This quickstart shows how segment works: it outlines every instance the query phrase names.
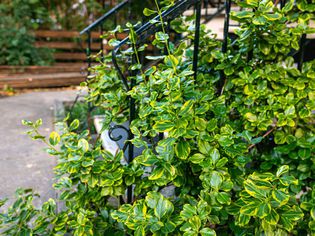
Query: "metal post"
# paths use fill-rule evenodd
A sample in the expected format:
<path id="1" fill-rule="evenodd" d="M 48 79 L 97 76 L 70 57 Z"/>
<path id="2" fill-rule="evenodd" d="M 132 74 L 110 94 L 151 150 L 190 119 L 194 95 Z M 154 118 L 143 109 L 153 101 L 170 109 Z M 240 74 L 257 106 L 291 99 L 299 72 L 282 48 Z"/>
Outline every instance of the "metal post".
<path id="1" fill-rule="evenodd" d="M 92 39 L 91 35 L 91 31 L 88 31 L 87 34 L 88 35 L 87 42 L 87 49 L 86 54 L 87 56 L 88 68 L 86 81 L 88 82 L 88 78 L 91 72 L 90 73 L 91 64 L 92 66 L 91 53 L 91 43 Z M 87 120 L 87 124 L 89 131 L 91 131 L 90 129 L 92 124 L 91 123 L 91 111 L 93 110 L 92 103 L 90 102 L 88 102 Z"/>
<path id="2" fill-rule="evenodd" d="M 201 1 L 197 1 L 195 5 L 196 11 L 195 31 L 194 46 L 193 64 L 194 77 L 195 81 L 197 78 L 198 60 L 199 48 L 200 34 L 200 30 L 201 12 Z"/>
<path id="3" fill-rule="evenodd" d="M 226 12 L 225 13 L 224 32 L 223 38 L 222 51 L 223 53 L 227 52 L 228 38 L 229 29 L 230 15 L 231 4 L 231 0 L 226 0 L 225 3 Z"/>
<path id="4" fill-rule="evenodd" d="M 298 69 L 301 70 L 302 70 L 304 58 L 305 50 L 306 34 L 303 34 L 300 40 L 300 50 L 299 54 Z"/>
<path id="5" fill-rule="evenodd" d="M 231 0 L 226 0 L 224 4 L 225 4 L 225 16 L 223 38 L 223 42 L 221 51 L 224 53 L 228 52 L 227 51 L 228 40 L 228 36 L 230 21 L 230 16 Z M 221 96 L 223 92 L 226 82 L 225 74 L 224 73 L 222 69 L 220 72 L 220 76 L 219 87 L 221 88 L 220 90 Z"/>
<path id="6" fill-rule="evenodd" d="M 129 130 L 132 122 L 136 117 L 136 113 L 135 100 L 131 97 L 130 96 L 129 106 L 130 104 L 129 113 L 130 111 L 129 118 Z M 131 163 L 134 157 L 134 145 L 130 142 L 129 141 L 128 150 L 128 164 Z M 132 203 L 133 197 L 133 191 L 132 186 L 129 186 L 127 190 L 127 203 Z M 137 73 L 135 71 L 131 71 L 131 77 L 130 90 L 135 86 L 135 82 L 134 78 L 131 78 Z M 129 131 L 128 140 L 132 140 L 134 137 L 133 133 L 130 131 Z M 132 58 L 132 63 L 135 63 L 135 55 L 133 55 Z"/>
<path id="7" fill-rule="evenodd" d="M 87 46 L 86 53 L 87 59 L 88 69 L 87 74 L 89 77 L 90 73 L 89 69 L 91 66 L 91 57 L 90 59 L 91 55 L 91 31 L 88 31 L 87 34 Z"/>
<path id="8" fill-rule="evenodd" d="M 104 50 L 103 50 L 104 48 L 103 41 L 102 37 L 101 37 L 100 38 L 100 42 L 101 58 L 102 62 L 104 58 Z M 100 36 L 104 35 L 103 34 L 104 32 L 103 25 L 103 24 L 100 24 Z M 104 11 L 105 8 L 105 0 L 102 0 L 102 7 Z"/>

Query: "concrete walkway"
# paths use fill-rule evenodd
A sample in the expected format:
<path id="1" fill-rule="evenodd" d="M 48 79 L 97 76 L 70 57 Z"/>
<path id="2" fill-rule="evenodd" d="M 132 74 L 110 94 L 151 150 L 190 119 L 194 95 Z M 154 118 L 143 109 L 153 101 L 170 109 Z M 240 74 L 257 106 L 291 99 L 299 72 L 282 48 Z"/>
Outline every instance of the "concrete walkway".
<path id="1" fill-rule="evenodd" d="M 64 91 L 33 92 L 0 99 L 0 199 L 8 197 L 12 203 L 15 190 L 19 187 L 26 188 L 32 188 L 42 196 L 40 201 L 44 201 L 51 197 L 55 196 L 52 188 L 53 168 L 56 162 L 55 158 L 50 156 L 43 150 L 46 146 L 41 142 L 32 140 L 24 133 L 29 129 L 21 124 L 21 120 L 25 119 L 34 121 L 42 117 L 43 123 L 41 130 L 42 134 L 48 136 L 53 129 L 54 113 L 54 103 L 56 100 L 63 101 L 73 101 L 78 91 L 76 90 L 67 90 Z"/>

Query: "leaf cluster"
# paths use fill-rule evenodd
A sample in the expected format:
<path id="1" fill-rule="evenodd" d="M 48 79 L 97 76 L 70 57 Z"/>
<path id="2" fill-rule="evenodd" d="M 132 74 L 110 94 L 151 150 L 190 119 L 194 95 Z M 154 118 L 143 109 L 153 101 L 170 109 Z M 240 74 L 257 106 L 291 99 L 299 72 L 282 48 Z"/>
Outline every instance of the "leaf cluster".
<path id="1" fill-rule="evenodd" d="M 196 79 L 192 70 L 193 56 L 193 47 L 189 42 L 194 36 L 194 20 L 183 17 L 166 24 L 161 18 L 156 24 L 162 30 L 156 33 L 152 42 L 162 53 L 158 56 L 150 56 L 146 59 L 155 62 L 146 68 L 140 61 L 140 55 L 148 46 L 139 43 L 132 24 L 126 25 L 130 32 L 129 44 L 118 53 L 118 61 L 126 78 L 125 84 L 112 66 L 109 55 L 94 68 L 95 74 L 88 84 L 91 90 L 88 101 L 106 110 L 105 129 L 112 122 L 121 123 L 126 121 L 129 115 L 129 103 L 132 98 L 136 106 L 136 116 L 129 126 L 134 138 L 126 141 L 144 150 L 128 164 L 125 160 L 125 155 L 122 151 L 112 154 L 102 149 L 100 142 L 93 143 L 87 131 L 76 133 L 79 122 L 75 121 L 59 135 L 54 131 L 48 139 L 39 135 L 38 130 L 39 123 L 25 122 L 31 129 L 30 134 L 33 138 L 44 140 L 49 146 L 48 152 L 58 157 L 56 188 L 61 191 L 60 199 L 65 202 L 66 207 L 56 218 L 62 217 L 64 226 L 51 224 L 50 232 L 57 233 L 69 232 L 75 235 L 101 235 L 109 232 L 121 235 L 313 235 L 315 231 L 314 200 L 315 148 L 314 127 L 315 61 L 304 62 L 302 68 L 298 66 L 291 55 L 300 48 L 299 40 L 303 35 L 314 31 L 307 25 L 314 17 L 312 3 L 305 1 L 290 1 L 281 9 L 271 1 L 246 0 L 237 2 L 243 9 L 232 14 L 233 19 L 240 23 L 240 28 L 236 33 L 236 41 L 229 43 L 227 52 L 221 52 L 222 43 L 210 32 L 201 27 L 200 50 L 198 60 L 198 69 Z M 175 44 L 166 32 L 167 25 L 177 32 L 185 32 L 186 37 Z M 161 15 L 162 8 L 157 4 L 156 9 L 145 9 L 145 15 Z M 125 192 L 128 187 L 133 190 L 133 201 L 128 204 L 125 199 Z M 116 45 L 117 39 L 110 42 Z"/>

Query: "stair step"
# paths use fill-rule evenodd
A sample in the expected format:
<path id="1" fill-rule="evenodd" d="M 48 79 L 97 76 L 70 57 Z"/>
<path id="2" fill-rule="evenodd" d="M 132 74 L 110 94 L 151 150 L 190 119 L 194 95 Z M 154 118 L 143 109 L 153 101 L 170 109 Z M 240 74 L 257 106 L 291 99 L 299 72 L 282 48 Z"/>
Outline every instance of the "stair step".
<path id="1" fill-rule="evenodd" d="M 70 72 L 66 73 L 60 73 L 38 74 L 24 74 L 4 75 L 0 75 L 0 89 L 6 87 L 4 86 L 9 86 L 13 88 L 36 88 L 55 87 L 59 87 L 73 85 L 78 85 L 85 80 L 86 77 L 87 76 L 79 72 Z"/>
<path id="2" fill-rule="evenodd" d="M 202 8 L 201 11 L 201 15 L 202 17 L 206 15 L 206 13 L 209 15 L 213 14 L 217 12 L 218 8 L 212 8 L 208 7 L 210 8 Z M 185 11 L 183 15 L 188 16 L 190 16 L 194 14 L 195 13 L 194 9 L 190 9 L 186 11 Z M 232 6 L 231 11 L 239 11 L 239 7 L 233 7 Z M 226 14 L 225 13 L 225 11 L 223 11 L 219 14 L 222 15 Z M 222 5 L 223 7 L 223 4 Z"/>
<path id="3" fill-rule="evenodd" d="M 8 66 L 4 65 L 0 66 L 0 75 L 25 74 L 41 74 L 56 73 L 75 72 L 79 72 L 84 71 L 88 68 L 86 63 L 57 63 L 51 66 Z"/>

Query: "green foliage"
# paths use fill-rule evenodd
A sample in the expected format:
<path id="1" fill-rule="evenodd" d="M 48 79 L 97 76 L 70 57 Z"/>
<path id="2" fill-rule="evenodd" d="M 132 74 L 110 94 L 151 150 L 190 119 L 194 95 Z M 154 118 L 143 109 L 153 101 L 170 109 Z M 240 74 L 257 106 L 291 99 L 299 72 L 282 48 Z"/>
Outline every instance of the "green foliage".
<path id="1" fill-rule="evenodd" d="M 34 46 L 35 38 L 32 31 L 40 26 L 38 25 L 44 24 L 49 22 L 49 15 L 43 6 L 38 7 L 38 1 L 18 0 L 0 3 L 0 64 L 5 65 L 46 65 L 53 62 L 52 51 L 45 48 L 37 48 Z"/>
<path id="2" fill-rule="evenodd" d="M 129 141 L 144 151 L 127 165 L 124 159 L 124 153 L 120 151 L 114 155 L 101 148 L 100 142 L 93 143 L 87 131 L 76 133 L 79 123 L 76 119 L 59 134 L 53 132 L 47 140 L 37 132 L 41 122 L 23 122 L 30 127 L 29 135 L 35 139 L 42 139 L 49 147 L 47 151 L 58 158 L 56 188 L 61 192 L 60 199 L 65 205 L 64 209 L 54 216 L 47 229 L 52 234 L 97 235 L 296 235 L 315 235 L 314 176 L 315 172 L 314 157 L 315 144 L 314 127 L 315 61 L 305 62 L 299 70 L 288 53 L 299 49 L 299 40 L 303 34 L 312 32 L 307 23 L 314 18 L 312 4 L 302 1 L 288 1 L 282 10 L 271 1 L 245 0 L 238 3 L 244 9 L 240 12 L 232 13 L 232 17 L 241 24 L 235 43 L 229 46 L 226 54 L 221 51 L 221 43 L 202 25 L 197 79 L 192 70 L 193 48 L 183 39 L 177 46 L 171 43 L 165 29 L 165 22 L 160 21 L 161 31 L 156 34 L 152 44 L 165 53 L 160 56 L 147 58 L 156 61 L 154 65 L 144 69 L 139 61 L 139 54 L 147 45 L 138 45 L 132 24 L 128 24 L 130 42 L 129 47 L 121 50 L 118 60 L 125 75 L 128 69 L 136 73 L 127 77 L 127 86 L 120 81 L 117 72 L 111 67 L 109 54 L 100 65 L 94 67 L 96 75 L 88 85 L 91 90 L 87 100 L 106 111 L 106 129 L 111 122 L 121 123 L 127 120 L 129 113 L 129 99 L 135 100 L 137 115 L 129 127 L 135 138 Z M 193 20 L 180 18 L 170 23 L 174 30 L 184 33 L 189 40 L 194 38 Z M 127 187 L 133 188 L 134 198 L 132 204 L 124 202 Z M 154 10 L 145 9 L 145 15 L 160 15 L 163 9 L 158 6 Z M 165 138 L 155 142 L 156 138 L 162 132 Z M 135 64 L 127 64 L 131 57 L 135 58 Z M 110 40 L 114 45 L 118 40 Z"/>
<path id="3" fill-rule="evenodd" d="M 46 235 L 50 232 L 47 227 L 55 218 L 56 204 L 54 200 L 50 199 L 41 206 L 41 208 L 35 208 L 33 202 L 34 198 L 39 198 L 38 194 L 36 194 L 30 189 L 18 189 L 16 192 L 16 201 L 9 208 L 6 213 L 0 213 L 0 231 L 5 235 Z M 0 206 L 5 203 L 1 201 Z"/>
<path id="4" fill-rule="evenodd" d="M 89 125 L 88 123 L 93 116 L 98 115 L 102 115 L 104 111 L 104 109 L 98 107 L 94 107 L 90 113 L 90 115 L 88 109 L 89 109 L 89 105 L 85 102 L 78 102 L 74 104 L 65 104 L 65 111 L 68 116 L 67 123 L 69 126 L 73 121 L 78 120 L 78 126 L 74 126 L 77 131 L 77 132 L 81 132 L 87 129 Z M 92 126 L 90 132 L 93 134 L 97 133 L 96 132 L 94 126 Z M 87 117 L 89 113 L 90 117 Z"/>

